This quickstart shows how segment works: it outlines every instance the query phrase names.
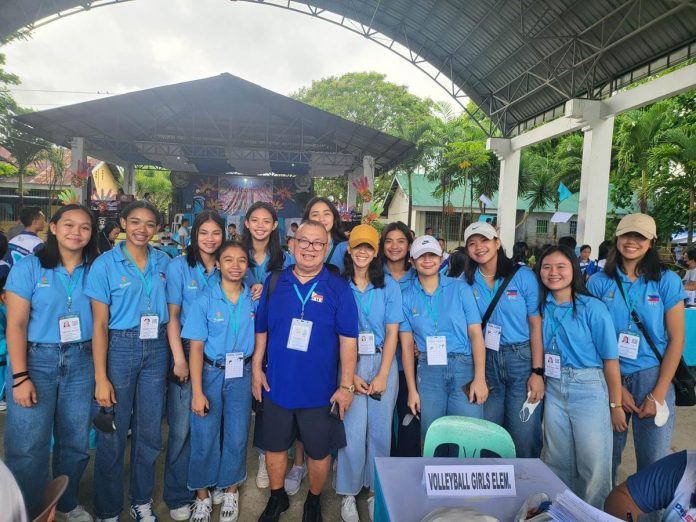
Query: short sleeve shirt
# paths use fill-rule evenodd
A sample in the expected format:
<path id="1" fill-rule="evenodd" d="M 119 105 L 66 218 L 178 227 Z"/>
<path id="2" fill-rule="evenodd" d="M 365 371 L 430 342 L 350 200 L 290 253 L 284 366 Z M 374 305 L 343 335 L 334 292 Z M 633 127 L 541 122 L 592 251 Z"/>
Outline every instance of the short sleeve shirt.
<path id="1" fill-rule="evenodd" d="M 5 288 L 31 303 L 27 334 L 28 341 L 34 343 L 49 343 L 56 344 L 60 342 L 59 318 L 66 315 L 80 315 L 81 341 L 86 341 L 92 338 L 93 323 L 90 299 L 85 290 L 85 282 L 88 277 L 85 267 L 81 264 L 73 270 L 71 277 L 62 265 L 52 269 L 42 268 L 39 259 L 32 254 L 19 260 L 11 270 Z M 69 313 L 67 294 L 65 287 L 70 288 L 74 285 L 71 307 Z"/>
<path id="2" fill-rule="evenodd" d="M 325 261 L 326 263 L 331 264 L 338 268 L 339 274 L 343 273 L 345 269 L 344 257 L 347 250 L 348 243 L 347 241 L 343 241 L 337 244 L 336 244 L 334 249 L 334 245 L 333 241 L 329 247 L 329 257 Z"/>
<path id="3" fill-rule="evenodd" d="M 197 263 L 195 267 L 190 267 L 185 256 L 178 256 L 169 262 L 166 272 L 166 295 L 167 303 L 180 306 L 180 321 L 182 325 L 185 323 L 188 309 L 192 304 L 195 299 L 201 292 L 210 287 L 219 285 L 220 279 L 219 271 L 215 268 L 208 274 L 201 263 Z"/>
<path id="4" fill-rule="evenodd" d="M 271 390 L 263 393 L 281 407 L 288 409 L 322 407 L 330 404 L 330 398 L 338 386 L 339 336 L 357 338 L 359 330 L 356 303 L 351 289 L 347 281 L 333 274 L 325 267 L 312 279 L 302 284 L 295 276 L 290 266 L 281 272 L 270 301 L 268 297 L 268 285 L 265 285 L 258 306 L 255 329 L 257 333 L 268 333 L 267 348 L 268 360 L 267 377 Z M 292 320 L 300 318 L 302 305 L 294 286 L 303 297 L 310 294 L 304 309 L 304 319 L 313 323 L 307 352 L 287 348 Z M 317 286 L 309 293 L 315 282 Z"/>
<path id="5" fill-rule="evenodd" d="M 619 276 L 624 286 L 626 294 L 661 354 L 665 351 L 669 340 L 665 324 L 665 313 L 687 297 L 681 281 L 675 272 L 663 271 L 660 281 L 647 281 L 642 276 L 632 283 L 623 272 L 619 270 Z M 588 290 L 603 301 L 609 310 L 615 331 L 615 343 L 621 331 L 630 331 L 641 338 L 636 359 L 620 358 L 621 373 L 625 375 L 657 366 L 659 362 L 644 337 L 630 319 L 629 309 L 621 294 L 614 279 L 608 276 L 604 271 L 592 276 L 588 283 Z"/>

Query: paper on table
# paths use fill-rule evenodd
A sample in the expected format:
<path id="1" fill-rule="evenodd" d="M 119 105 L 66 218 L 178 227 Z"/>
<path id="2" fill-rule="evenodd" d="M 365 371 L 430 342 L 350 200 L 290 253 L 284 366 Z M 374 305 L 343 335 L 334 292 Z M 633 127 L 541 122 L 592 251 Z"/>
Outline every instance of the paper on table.
<path id="1" fill-rule="evenodd" d="M 565 212 L 558 212 L 554 213 L 550 220 L 553 223 L 565 223 L 572 217 L 573 213 Z"/>
<path id="2" fill-rule="evenodd" d="M 620 520 L 588 504 L 578 497 L 571 490 L 567 489 L 558 495 L 552 504 L 548 512 L 552 519 L 559 522 L 620 522 Z"/>

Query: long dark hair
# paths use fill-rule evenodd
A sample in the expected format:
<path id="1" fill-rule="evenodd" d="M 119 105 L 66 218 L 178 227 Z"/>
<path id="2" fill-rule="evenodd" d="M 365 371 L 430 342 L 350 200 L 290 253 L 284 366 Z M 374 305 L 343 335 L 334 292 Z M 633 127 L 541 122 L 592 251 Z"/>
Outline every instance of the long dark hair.
<path id="1" fill-rule="evenodd" d="M 561 254 L 569 260 L 571 264 L 573 272 L 570 288 L 571 288 L 571 298 L 574 315 L 576 312 L 576 297 L 580 295 L 594 297 L 586 288 L 584 280 L 584 276 L 580 268 L 578 259 L 573 250 L 564 245 L 556 245 L 545 249 L 536 262 L 535 271 L 540 284 L 540 312 L 543 317 L 545 303 L 549 292 L 548 288 L 542 283 L 540 273 L 543 260 L 550 255 L 557 252 Z"/>
<path id="2" fill-rule="evenodd" d="M 529 249 L 527 243 L 523 241 L 518 241 L 520 242 L 515 242 L 513 246 L 512 261 L 517 264 L 521 263 L 527 266 L 528 260 L 528 251 Z"/>
<path id="3" fill-rule="evenodd" d="M 407 272 L 411 268 L 409 251 L 413 241 L 413 237 L 410 230 L 407 225 L 400 221 L 396 221 L 388 224 L 383 230 L 380 238 L 379 249 L 379 256 L 385 264 L 387 260 L 385 253 L 385 246 L 386 236 L 391 232 L 397 230 L 401 232 L 407 240 L 408 246 L 404 262 L 404 268 Z"/>
<path id="4" fill-rule="evenodd" d="M 505 278 L 515 266 L 515 263 L 509 258 L 507 256 L 501 243 L 497 250 L 497 257 L 495 279 L 501 278 Z M 465 280 L 469 285 L 473 285 L 475 277 L 475 272 L 479 265 L 471 257 L 467 255 L 464 265 Z"/>
<path id="5" fill-rule="evenodd" d="M 651 245 L 643 257 L 638 263 L 636 267 L 636 275 L 640 277 L 643 276 L 648 281 L 654 281 L 659 282 L 663 272 L 666 268 L 661 262 L 658 254 L 654 246 L 654 240 L 651 240 Z M 617 247 L 617 238 L 613 243 L 613 247 L 609 252 L 607 256 L 604 271 L 608 277 L 613 279 L 617 272 L 617 268 L 624 269 L 624 259 Z"/>
<path id="6" fill-rule="evenodd" d="M 279 227 L 277 226 L 270 233 L 267 250 L 269 255 L 269 261 L 266 268 L 267 272 L 281 270 L 284 262 L 284 256 L 280 241 L 280 234 Z M 245 217 L 245 221 L 249 220 L 254 211 L 259 209 L 263 209 L 270 213 L 275 224 L 279 223 L 277 213 L 271 204 L 264 202 L 256 202 L 248 208 Z M 257 266 L 252 254 L 253 244 L 253 238 L 249 230 L 245 225 L 242 234 L 242 242 L 249 256 L 249 267 Z"/>
<path id="7" fill-rule="evenodd" d="M 120 219 L 126 220 L 130 213 L 137 209 L 145 209 L 151 212 L 155 217 L 155 221 L 158 226 L 162 224 L 163 220 L 161 212 L 151 203 L 145 200 L 137 200 L 130 203 L 124 208 L 122 210 L 120 214 Z"/>
<path id="8" fill-rule="evenodd" d="M 448 277 L 457 278 L 464 272 L 465 264 L 468 257 L 468 253 L 466 247 L 461 246 L 454 249 L 449 258 L 449 266 L 447 274 Z"/>
<path id="9" fill-rule="evenodd" d="M 613 242 L 610 240 L 605 240 L 600 243 L 598 250 L 598 255 L 597 260 L 606 260 L 612 248 Z"/>
<path id="10" fill-rule="evenodd" d="M 98 224 L 95 216 L 90 209 L 81 204 L 70 204 L 59 208 L 52 217 L 49 223 L 57 224 L 60 219 L 66 212 L 74 210 L 80 210 L 87 214 L 90 220 L 92 229 L 90 239 L 83 249 L 82 253 L 84 265 L 89 266 L 94 259 L 99 255 L 98 244 Z M 36 254 L 42 267 L 46 269 L 55 269 L 61 262 L 60 253 L 57 238 L 51 231 L 49 226 L 47 233 L 47 239 L 44 245 Z"/>
<path id="11" fill-rule="evenodd" d="M 368 280 L 372 283 L 375 288 L 383 288 L 385 285 L 385 276 L 383 263 L 378 254 L 370 263 L 368 266 L 368 273 L 367 271 Z M 351 256 L 346 252 L 344 263 L 344 269 L 343 276 L 349 280 L 353 280 L 355 273 L 355 267 Z"/>
<path id="12" fill-rule="evenodd" d="M 198 244 L 198 234 L 201 226 L 208 221 L 212 221 L 220 228 L 223 240 L 224 240 L 225 230 L 225 223 L 223 218 L 214 210 L 207 209 L 195 216 L 190 235 L 190 242 L 187 248 L 186 259 L 188 264 L 191 268 L 195 267 L 198 262 L 203 262 L 200 254 L 200 248 Z"/>
<path id="13" fill-rule="evenodd" d="M 327 198 L 320 196 L 316 196 L 309 200 L 309 201 L 305 207 L 302 219 L 303 221 L 310 220 L 310 213 L 313 206 L 317 203 L 322 203 L 326 204 L 333 214 L 333 225 L 330 234 L 331 238 L 335 244 L 345 241 L 346 237 L 338 211 L 332 202 Z"/>

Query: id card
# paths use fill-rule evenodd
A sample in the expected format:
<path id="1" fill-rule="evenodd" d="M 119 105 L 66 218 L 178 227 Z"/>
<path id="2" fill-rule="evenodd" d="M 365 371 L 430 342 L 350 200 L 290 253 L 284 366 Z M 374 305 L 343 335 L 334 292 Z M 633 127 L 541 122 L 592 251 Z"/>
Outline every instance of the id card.
<path id="1" fill-rule="evenodd" d="M 502 329 L 500 325 L 490 323 L 486 323 L 485 340 L 485 347 L 494 351 L 499 351 L 501 339 Z"/>
<path id="2" fill-rule="evenodd" d="M 358 353 L 361 355 L 374 355 L 376 352 L 375 342 L 375 338 L 374 333 L 370 332 L 360 332 L 358 338 Z"/>
<path id="3" fill-rule="evenodd" d="M 621 331 L 618 337 L 618 351 L 620 357 L 633 360 L 637 359 L 640 342 L 640 337 L 631 332 Z"/>
<path id="4" fill-rule="evenodd" d="M 545 376 L 558 379 L 561 378 L 561 359 L 560 355 L 547 353 L 545 356 L 545 365 L 544 370 Z"/>
<path id="5" fill-rule="evenodd" d="M 60 343 L 69 343 L 79 341 L 81 338 L 81 328 L 80 317 L 77 315 L 67 315 L 59 318 L 59 325 Z"/>
<path id="6" fill-rule="evenodd" d="M 427 354 L 427 365 L 447 365 L 447 357 L 446 336 L 426 336 Z"/>
<path id="7" fill-rule="evenodd" d="M 143 340 L 148 339 L 158 339 L 159 322 L 159 318 L 157 314 L 151 313 L 141 313 L 139 339 Z"/>
<path id="8" fill-rule="evenodd" d="M 225 353 L 225 379 L 241 378 L 243 376 L 244 362 L 244 352 L 233 352 L 231 353 Z"/>
<path id="9" fill-rule="evenodd" d="M 307 352 L 313 324 L 312 321 L 302 320 L 304 319 L 293 318 L 292 320 L 291 327 L 287 344 L 287 348 L 304 352 Z"/>

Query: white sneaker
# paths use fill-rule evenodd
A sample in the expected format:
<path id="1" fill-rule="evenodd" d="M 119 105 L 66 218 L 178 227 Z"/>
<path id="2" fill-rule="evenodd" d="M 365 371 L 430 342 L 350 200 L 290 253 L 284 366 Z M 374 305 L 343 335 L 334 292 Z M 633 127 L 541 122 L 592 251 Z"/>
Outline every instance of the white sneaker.
<path id="1" fill-rule="evenodd" d="M 223 500 L 224 493 L 224 489 L 214 488 L 213 489 L 210 494 L 211 494 L 212 502 L 213 505 L 217 505 L 222 504 Z"/>
<path id="2" fill-rule="evenodd" d="M 307 476 L 307 469 L 306 465 L 298 466 L 294 464 L 288 473 L 285 478 L 284 485 L 287 495 L 295 495 L 299 491 L 303 478 Z"/>
<path id="3" fill-rule="evenodd" d="M 96 522 L 120 522 L 119 516 L 115 516 L 117 517 L 101 518 L 96 517 Z"/>
<path id="4" fill-rule="evenodd" d="M 210 497 L 204 499 L 200 499 L 196 498 L 192 507 L 191 512 L 190 522 L 210 522 L 212 509 L 212 505 Z"/>
<path id="5" fill-rule="evenodd" d="M 77 505 L 74 509 L 69 512 L 65 513 L 65 522 L 93 522 L 93 517 L 86 511 L 82 505 Z"/>
<path id="6" fill-rule="evenodd" d="M 220 508 L 219 522 L 236 522 L 239 516 L 239 493 L 237 492 L 232 493 L 228 492 L 225 492 L 221 509 Z"/>
<path id="7" fill-rule="evenodd" d="M 256 479 L 256 484 L 259 489 L 264 489 L 269 487 L 270 483 L 268 474 L 266 466 L 266 458 L 265 454 L 260 454 L 258 459 L 259 463 Z"/>
<path id="8" fill-rule="evenodd" d="M 374 506 L 375 498 L 376 497 L 372 496 L 368 497 L 367 501 L 368 511 L 370 522 L 373 522 L 374 518 Z"/>
<path id="9" fill-rule="evenodd" d="M 176 521 L 184 521 L 189 520 L 191 513 L 191 505 L 185 505 L 175 509 L 170 509 L 169 513 L 171 518 Z"/>
<path id="10" fill-rule="evenodd" d="M 7 409 L 7 405 L 6 401 L 2 400 L 0 400 L 0 411 L 5 411 Z"/>
<path id="11" fill-rule="evenodd" d="M 357 509 L 355 497 L 348 495 L 343 497 L 341 504 L 341 517 L 344 522 L 359 522 L 359 517 Z"/>
<path id="12" fill-rule="evenodd" d="M 137 505 L 131 505 L 130 510 L 130 516 L 137 522 L 158 522 L 156 515 L 152 511 L 152 501 L 146 503 Z"/>

